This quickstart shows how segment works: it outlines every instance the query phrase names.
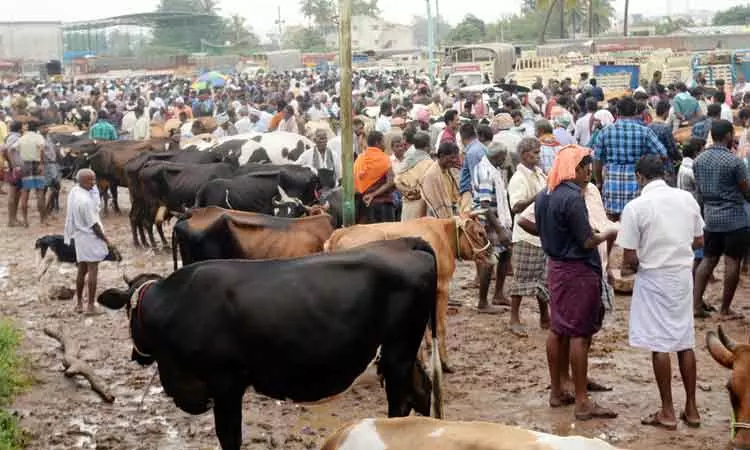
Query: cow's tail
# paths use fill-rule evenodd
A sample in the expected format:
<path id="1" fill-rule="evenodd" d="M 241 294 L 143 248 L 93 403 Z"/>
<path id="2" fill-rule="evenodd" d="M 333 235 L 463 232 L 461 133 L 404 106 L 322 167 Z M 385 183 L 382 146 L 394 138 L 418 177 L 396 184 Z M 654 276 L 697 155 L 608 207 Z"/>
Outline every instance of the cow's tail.
<path id="1" fill-rule="evenodd" d="M 172 230 L 172 236 L 171 238 L 172 252 L 174 272 L 178 270 L 178 254 L 177 256 L 178 248 L 178 239 L 176 230 L 178 226 L 179 220 L 175 225 Z"/>
<path id="2" fill-rule="evenodd" d="M 437 314 L 438 303 L 437 288 L 437 276 L 438 272 L 437 261 L 437 257 L 432 247 L 424 241 L 425 247 L 420 249 L 430 254 L 433 258 L 434 265 L 433 270 L 434 277 L 427 290 L 427 298 L 432 299 L 429 320 L 429 326 L 431 330 L 431 359 L 432 381 L 433 385 L 431 397 L 432 415 L 435 418 L 440 419 L 444 418 L 443 409 L 442 382 L 443 375 L 442 370 L 442 363 L 440 355 L 437 328 L 438 319 Z"/>

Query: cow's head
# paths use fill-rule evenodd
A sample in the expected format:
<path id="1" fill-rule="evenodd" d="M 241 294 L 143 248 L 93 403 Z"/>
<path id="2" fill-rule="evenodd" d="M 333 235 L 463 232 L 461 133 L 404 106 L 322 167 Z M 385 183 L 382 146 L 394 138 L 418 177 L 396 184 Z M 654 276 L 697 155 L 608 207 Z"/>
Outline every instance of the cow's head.
<path id="1" fill-rule="evenodd" d="M 120 309 L 125 307 L 129 317 L 133 347 L 131 359 L 145 366 L 152 364 L 155 360 L 153 356 L 153 342 L 146 334 L 141 324 L 140 303 L 145 297 L 145 290 L 152 284 L 163 278 L 157 274 L 141 274 L 132 279 L 122 276 L 129 287 L 125 290 L 113 288 L 108 289 L 98 296 L 97 301 L 101 305 L 110 309 Z"/>
<path id="2" fill-rule="evenodd" d="M 706 339 L 708 349 L 713 358 L 721 365 L 732 370 L 727 386 L 733 411 L 732 432 L 733 437 L 731 445 L 734 449 L 743 450 L 750 450 L 750 344 L 739 344 L 725 334 L 721 326 L 718 326 L 718 333 L 708 332 Z"/>
<path id="3" fill-rule="evenodd" d="M 457 257 L 466 260 L 474 260 L 477 262 L 491 265 L 495 264 L 494 250 L 492 244 L 487 235 L 486 229 L 475 214 L 465 215 L 455 218 L 456 227 L 457 251 Z"/>
<path id="4" fill-rule="evenodd" d="M 273 200 L 274 210 L 274 215 L 278 217 L 284 217 L 291 218 L 300 217 L 306 214 L 306 207 L 300 199 L 296 197 L 290 197 L 282 187 L 278 186 L 278 190 L 279 196 Z"/>

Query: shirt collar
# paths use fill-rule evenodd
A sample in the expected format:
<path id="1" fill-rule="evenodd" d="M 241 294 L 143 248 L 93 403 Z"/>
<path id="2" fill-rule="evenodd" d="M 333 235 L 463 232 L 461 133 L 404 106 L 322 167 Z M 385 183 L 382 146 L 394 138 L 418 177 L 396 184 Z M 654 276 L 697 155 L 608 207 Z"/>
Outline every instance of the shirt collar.
<path id="1" fill-rule="evenodd" d="M 722 145 L 718 144 L 715 144 L 705 150 L 718 150 L 730 152 L 730 150 L 726 147 Z"/>
<path id="2" fill-rule="evenodd" d="M 665 187 L 668 187 L 666 183 L 663 179 L 659 179 L 661 180 L 656 180 L 649 182 L 646 186 L 642 188 L 642 194 L 644 194 L 657 189 Z"/>

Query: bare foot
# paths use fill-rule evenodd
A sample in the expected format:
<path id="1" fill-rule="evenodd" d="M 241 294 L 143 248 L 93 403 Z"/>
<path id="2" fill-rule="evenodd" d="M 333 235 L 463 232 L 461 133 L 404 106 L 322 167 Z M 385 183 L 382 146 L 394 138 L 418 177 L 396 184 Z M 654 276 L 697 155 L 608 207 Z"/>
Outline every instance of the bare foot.
<path id="1" fill-rule="evenodd" d="M 489 305 L 479 305 L 475 307 L 475 309 L 478 313 L 487 314 L 500 314 L 502 311 L 502 309 Z"/>
<path id="2" fill-rule="evenodd" d="M 682 412 L 680 416 L 680 420 L 684 422 L 689 428 L 699 428 L 701 425 L 701 419 L 696 409 L 689 414 L 685 411 Z"/>
<path id="3" fill-rule="evenodd" d="M 663 417 L 661 411 L 658 411 L 640 420 L 642 425 L 651 426 L 665 429 L 671 431 L 675 431 L 677 428 L 677 424 L 676 420 Z"/>
<path id="4" fill-rule="evenodd" d="M 617 418 L 618 414 L 607 408 L 601 406 L 590 400 L 588 400 L 582 407 L 576 406 L 575 416 L 576 420 L 587 421 L 595 418 L 608 419 L 612 419 Z"/>
<path id="5" fill-rule="evenodd" d="M 83 313 L 84 309 L 82 303 L 78 303 L 75 308 L 75 312 L 79 314 Z"/>
<path id="6" fill-rule="evenodd" d="M 515 336 L 523 338 L 528 337 L 528 334 L 524 326 L 520 323 L 511 323 L 510 326 L 510 330 Z"/>
<path id="7" fill-rule="evenodd" d="M 558 396 L 550 395 L 549 402 L 549 406 L 552 408 L 557 408 L 571 405 L 575 403 L 575 397 L 570 392 L 564 391 Z"/>

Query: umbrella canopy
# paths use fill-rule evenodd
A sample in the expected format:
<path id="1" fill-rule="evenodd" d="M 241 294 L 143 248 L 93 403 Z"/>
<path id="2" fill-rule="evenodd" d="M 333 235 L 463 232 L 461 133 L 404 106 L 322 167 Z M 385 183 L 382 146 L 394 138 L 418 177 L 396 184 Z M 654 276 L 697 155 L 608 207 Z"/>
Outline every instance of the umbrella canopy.
<path id="1" fill-rule="evenodd" d="M 204 82 L 213 87 L 220 87 L 226 84 L 227 77 L 220 73 L 215 71 L 211 71 L 203 74 L 199 78 L 198 76 L 197 82 Z"/>

